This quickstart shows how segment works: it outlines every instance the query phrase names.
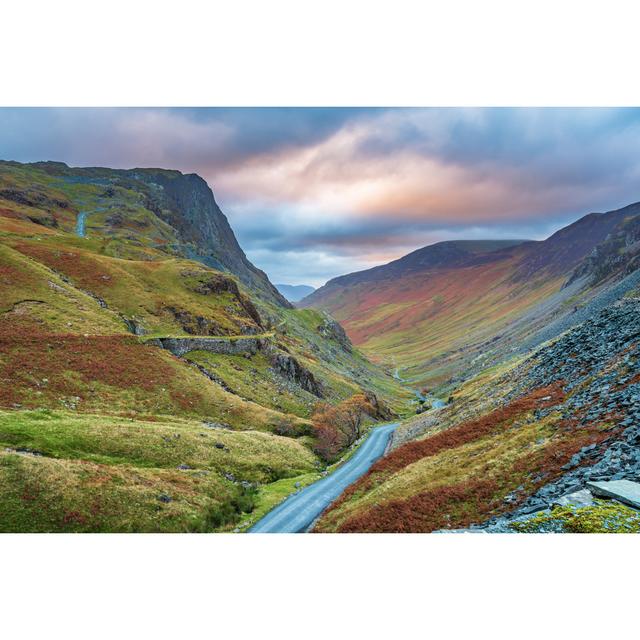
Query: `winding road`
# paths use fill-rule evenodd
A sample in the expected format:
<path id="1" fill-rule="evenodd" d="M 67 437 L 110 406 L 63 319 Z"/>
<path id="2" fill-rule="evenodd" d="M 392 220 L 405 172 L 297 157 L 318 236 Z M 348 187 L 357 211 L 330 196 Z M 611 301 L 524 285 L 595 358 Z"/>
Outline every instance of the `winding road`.
<path id="1" fill-rule="evenodd" d="M 341 495 L 344 490 L 364 474 L 378 458 L 383 455 L 392 432 L 399 426 L 397 422 L 373 428 L 367 438 L 359 447 L 353 456 L 335 471 L 291 496 L 275 508 L 249 529 L 248 533 L 296 533 L 305 531 L 324 510 Z"/>

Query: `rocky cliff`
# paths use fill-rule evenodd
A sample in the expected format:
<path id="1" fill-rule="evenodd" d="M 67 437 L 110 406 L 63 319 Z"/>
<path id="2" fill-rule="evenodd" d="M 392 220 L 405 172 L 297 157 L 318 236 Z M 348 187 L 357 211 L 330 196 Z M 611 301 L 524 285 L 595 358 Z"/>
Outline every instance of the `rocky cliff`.
<path id="1" fill-rule="evenodd" d="M 150 169 L 128 171 L 128 176 L 135 180 L 140 180 L 152 187 L 148 195 L 147 207 L 178 231 L 179 237 L 190 246 L 184 249 L 186 257 L 201 261 L 212 267 L 233 273 L 247 286 L 283 306 L 291 305 L 271 283 L 265 273 L 257 268 L 249 261 L 239 245 L 226 217 L 219 207 L 212 191 L 206 181 L 196 174 L 183 174 L 179 172 L 157 171 Z"/>
<path id="2" fill-rule="evenodd" d="M 586 277 L 592 285 L 597 285 L 613 277 L 627 275 L 640 268 L 640 202 L 619 211 L 617 224 L 609 230 L 608 234 L 601 243 L 595 246 L 591 252 L 574 271 L 567 284 Z"/>

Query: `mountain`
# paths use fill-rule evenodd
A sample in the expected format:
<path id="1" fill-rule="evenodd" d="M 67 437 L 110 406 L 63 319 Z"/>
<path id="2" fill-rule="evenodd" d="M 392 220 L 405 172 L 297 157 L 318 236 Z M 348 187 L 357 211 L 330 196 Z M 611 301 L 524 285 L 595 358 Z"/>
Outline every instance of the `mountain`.
<path id="1" fill-rule="evenodd" d="M 299 285 L 277 284 L 275 285 L 278 290 L 289 302 L 294 303 L 301 300 L 315 291 L 315 288 L 308 285 Z"/>
<path id="2" fill-rule="evenodd" d="M 317 453 L 316 409 L 360 399 L 369 423 L 403 408 L 410 394 L 393 377 L 372 364 L 353 346 L 338 323 L 320 311 L 294 309 L 246 257 L 203 179 L 163 169 L 114 170 L 103 168 L 74 169 L 60 163 L 21 164 L 3 161 L 0 165 L 0 513 L 0 531 L 207 531 L 243 529 L 300 485 L 317 479 L 327 463 Z M 346 444 L 339 441 L 336 456 L 343 454 Z"/>
<path id="3" fill-rule="evenodd" d="M 619 502 L 601 502 L 601 483 L 640 479 L 640 268 L 640 205 L 586 216 L 542 241 L 447 242 L 425 247 L 387 265 L 335 279 L 303 300 L 304 309 L 294 308 L 246 258 L 202 179 L 162 169 L 74 169 L 58 163 L 4 163 L 0 166 L 0 531 L 245 531 L 276 504 L 329 471 L 328 465 L 350 455 L 360 436 L 374 422 L 404 416 L 385 455 L 320 517 L 315 527 L 321 531 L 640 531 L 640 515 Z"/>
<path id="4" fill-rule="evenodd" d="M 436 243 L 414 251 L 401 258 L 384 265 L 334 278 L 317 290 L 317 295 L 311 300 L 324 297 L 337 288 L 364 283 L 372 283 L 387 280 L 391 278 L 404 277 L 423 272 L 429 269 L 460 267 L 486 261 L 491 253 L 527 242 L 526 240 L 484 240 L 478 241 L 463 240 Z"/>
<path id="5" fill-rule="evenodd" d="M 81 235 L 102 234 L 115 239 L 111 250 L 115 254 L 119 249 L 131 256 L 134 247 L 153 248 L 194 260 L 237 276 L 241 282 L 265 299 L 285 306 L 290 306 L 269 281 L 266 275 L 249 261 L 240 247 L 226 217 L 219 208 L 207 183 L 199 175 L 160 169 L 117 170 L 102 168 L 72 168 L 61 162 L 40 162 L 24 165 L 19 163 L 0 161 L 0 198 L 25 208 L 25 216 L 35 222 L 66 231 L 78 230 Z"/>
<path id="6" fill-rule="evenodd" d="M 304 300 L 300 306 L 326 310 L 342 323 L 351 339 L 371 358 L 419 385 L 442 387 L 454 384 L 463 371 L 466 376 L 550 335 L 548 327 L 568 328 L 583 316 L 576 311 L 601 294 L 611 280 L 624 277 L 624 272 L 634 268 L 637 248 L 635 232 L 640 205 L 635 204 L 616 211 L 589 214 L 542 241 L 514 241 L 501 243 L 445 242 L 425 247 L 389 264 L 333 279 Z M 599 269 L 600 276 L 591 273 Z"/>

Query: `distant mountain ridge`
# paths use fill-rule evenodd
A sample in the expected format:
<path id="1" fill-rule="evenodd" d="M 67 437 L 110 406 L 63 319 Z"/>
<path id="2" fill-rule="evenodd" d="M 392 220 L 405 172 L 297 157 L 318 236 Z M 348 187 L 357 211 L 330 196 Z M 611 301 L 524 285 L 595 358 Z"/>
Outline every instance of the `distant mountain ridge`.
<path id="1" fill-rule="evenodd" d="M 293 303 L 298 302 L 307 296 L 311 294 L 316 290 L 313 286 L 306 285 L 275 284 L 275 285 L 278 290 L 289 302 Z"/>
<path id="2" fill-rule="evenodd" d="M 485 255 L 511 248 L 531 241 L 530 240 L 466 240 L 444 241 L 425 246 L 387 264 L 333 278 L 322 287 L 316 290 L 317 296 L 323 296 L 326 290 L 337 285 L 344 286 L 367 281 L 383 280 L 390 277 L 397 277 L 430 268 L 443 267 L 453 267 L 489 259 Z"/>
<path id="3" fill-rule="evenodd" d="M 529 339 L 549 323 L 585 304 L 612 281 L 621 279 L 640 266 L 640 204 L 636 203 L 615 211 L 588 214 L 542 241 L 450 241 L 427 246 L 385 265 L 335 278 L 306 298 L 300 306 L 317 308 L 331 313 L 345 328 L 350 338 L 373 359 L 404 370 L 418 382 L 440 385 L 473 366 L 482 366 L 492 358 L 516 350 L 521 340 Z"/>

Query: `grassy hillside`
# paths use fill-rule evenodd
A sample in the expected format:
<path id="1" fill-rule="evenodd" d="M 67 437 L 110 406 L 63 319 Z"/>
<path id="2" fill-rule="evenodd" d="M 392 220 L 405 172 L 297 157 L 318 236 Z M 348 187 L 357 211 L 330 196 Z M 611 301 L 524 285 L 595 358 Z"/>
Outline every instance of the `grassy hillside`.
<path id="1" fill-rule="evenodd" d="M 233 335 L 260 331 L 257 314 L 248 296 L 241 293 L 235 281 L 230 277 L 189 261 L 180 259 L 131 260 L 102 255 L 104 244 L 95 241 L 77 240 L 62 236 L 55 236 L 42 239 L 7 239 L 7 246 L 49 269 L 79 290 L 89 293 L 103 308 L 116 310 L 120 318 L 121 329 L 128 330 L 127 322 L 135 325 L 137 332 L 162 334 L 181 333 L 220 335 Z"/>
<path id="2" fill-rule="evenodd" d="M 364 358 L 335 323 L 318 311 L 297 311 L 281 303 L 242 254 L 220 252 L 218 269 L 212 256 L 190 232 L 202 212 L 187 203 L 181 173 L 155 171 L 142 176 L 102 169 L 73 170 L 64 165 L 0 163 L 0 499 L 4 531 L 200 531 L 233 529 L 295 489 L 295 483 L 314 476 L 322 465 L 313 452 L 314 440 L 309 418 L 319 402 L 336 403 L 364 390 L 390 406 L 404 410 L 408 395 L 396 381 Z M 214 353 L 195 346 L 177 358 L 157 338 L 192 340 L 204 337 L 218 342 L 249 338 L 261 346 L 256 350 Z M 198 180 L 189 180 L 207 213 L 212 241 L 233 234 L 210 206 Z M 156 186 L 174 179 L 183 184 L 180 188 Z"/>
<path id="3" fill-rule="evenodd" d="M 560 289 L 564 280 L 557 278 L 531 286 L 513 282 L 511 278 L 517 257 L 501 255 L 495 262 L 410 275 L 399 281 L 395 279 L 353 285 L 321 304 L 344 325 L 349 335 L 364 353 L 376 361 L 389 367 L 399 367 L 402 377 L 413 380 L 416 385 L 438 386 L 463 369 L 477 356 L 485 352 L 487 343 L 528 310 Z"/>
<path id="4" fill-rule="evenodd" d="M 199 421 L 170 418 L 148 421 L 62 411 L 0 411 L 0 508 L 3 514 L 0 531 L 116 531 L 127 532 L 150 531 L 205 531 L 232 527 L 254 507 L 258 486 L 315 470 L 315 459 L 309 450 L 297 440 L 252 431 L 240 432 L 207 428 Z"/>

